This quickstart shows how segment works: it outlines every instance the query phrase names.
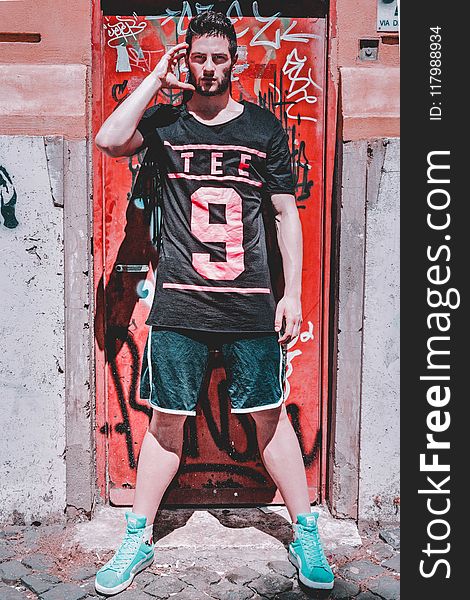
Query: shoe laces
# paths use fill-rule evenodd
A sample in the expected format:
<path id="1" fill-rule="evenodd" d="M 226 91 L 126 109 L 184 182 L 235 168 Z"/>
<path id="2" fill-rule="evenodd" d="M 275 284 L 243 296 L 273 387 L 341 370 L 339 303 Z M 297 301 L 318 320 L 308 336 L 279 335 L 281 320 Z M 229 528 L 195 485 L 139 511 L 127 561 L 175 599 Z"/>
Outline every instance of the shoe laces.
<path id="1" fill-rule="evenodd" d="M 108 564 L 108 568 L 118 573 L 122 573 L 133 559 L 137 551 L 141 544 L 142 532 L 140 531 L 135 531 L 135 532 L 127 530 L 126 534 L 120 546 Z"/>
<path id="2" fill-rule="evenodd" d="M 317 525 L 305 526 L 297 523 L 297 534 L 300 539 L 303 551 L 309 567 L 311 568 L 316 567 L 322 567 L 328 569 L 329 567 L 328 563 L 323 550 L 318 531 Z"/>

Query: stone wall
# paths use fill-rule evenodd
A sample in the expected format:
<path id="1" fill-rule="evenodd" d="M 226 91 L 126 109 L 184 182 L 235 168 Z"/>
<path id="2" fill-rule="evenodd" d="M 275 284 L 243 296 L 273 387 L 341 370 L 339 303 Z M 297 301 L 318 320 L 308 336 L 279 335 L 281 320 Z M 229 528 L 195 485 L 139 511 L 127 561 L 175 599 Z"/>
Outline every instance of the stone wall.
<path id="1" fill-rule="evenodd" d="M 341 166 L 337 184 L 337 220 L 336 235 L 338 243 L 336 252 L 337 322 L 336 387 L 333 402 L 332 450 L 330 464 L 330 495 L 333 512 L 338 516 L 387 522 L 397 520 L 399 516 L 399 257 L 399 139 L 363 140 L 345 143 L 341 147 Z"/>

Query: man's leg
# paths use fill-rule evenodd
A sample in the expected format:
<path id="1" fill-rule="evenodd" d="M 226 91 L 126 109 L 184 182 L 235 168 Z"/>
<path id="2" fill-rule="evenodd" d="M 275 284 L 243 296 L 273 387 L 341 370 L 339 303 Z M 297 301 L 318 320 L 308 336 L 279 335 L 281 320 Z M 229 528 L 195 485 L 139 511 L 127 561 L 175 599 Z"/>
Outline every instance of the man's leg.
<path id="1" fill-rule="evenodd" d="M 151 564 L 154 557 L 152 538 L 153 522 L 163 495 L 178 470 L 181 458 L 183 441 L 183 431 L 186 415 L 165 413 L 154 410 L 150 424 L 142 442 L 138 464 L 135 494 L 132 512 L 126 513 L 127 525 L 126 534 L 120 546 L 112 558 L 96 573 L 95 586 L 98 592 L 111 595 L 121 592 L 131 584 L 136 574 Z"/>
<path id="2" fill-rule="evenodd" d="M 310 512 L 310 507 L 305 470 L 298 440 L 286 412 L 283 400 L 283 386 L 285 375 L 286 351 L 279 343 L 277 334 L 242 334 L 226 338 L 222 348 L 228 381 L 228 392 L 231 399 L 233 413 L 249 413 L 255 421 L 257 438 L 261 456 L 267 470 L 279 489 L 294 523 L 298 514 Z"/>
<path id="3" fill-rule="evenodd" d="M 313 589 L 331 589 L 334 584 L 334 576 L 324 554 L 317 526 L 318 513 L 311 513 L 305 469 L 297 437 L 288 417 L 284 403 L 280 407 L 252 412 L 252 416 L 255 421 L 259 448 L 265 467 L 281 493 L 293 522 L 294 540 L 289 546 L 289 559 L 298 568 L 300 582 Z"/>
<path id="4" fill-rule="evenodd" d="M 207 363 L 208 349 L 204 342 L 198 340 L 196 335 L 182 334 L 169 330 L 162 330 L 151 327 L 142 361 L 140 395 L 154 408 L 151 421 L 142 443 L 139 457 L 133 510 L 126 513 L 127 528 L 123 541 L 111 559 L 97 572 L 95 583 L 97 591 L 106 594 L 116 594 L 127 588 L 132 582 L 136 574 L 151 564 L 154 557 L 152 538 L 153 521 L 164 492 L 177 472 L 182 452 L 184 423 L 187 416 L 196 414 L 197 397 Z"/>
<path id="5" fill-rule="evenodd" d="M 206 341 L 206 336 L 196 332 L 179 332 L 165 329 L 150 327 L 148 339 L 143 358 L 141 381 L 141 398 L 147 398 L 151 407 L 154 407 L 152 418 L 142 443 L 138 463 L 136 486 L 133 508 L 133 513 L 146 517 L 147 526 L 151 526 L 164 493 L 177 472 L 181 460 L 184 424 L 187 416 L 196 414 L 196 407 L 199 391 L 207 364 L 209 352 Z"/>
<path id="6" fill-rule="evenodd" d="M 284 404 L 276 408 L 262 410 L 250 413 L 255 422 L 258 444 L 261 456 L 266 469 L 281 493 L 292 520 L 295 524 L 297 514 L 310 513 L 310 504 L 305 469 L 299 443 L 297 437 L 287 414 Z"/>
<path id="7" fill-rule="evenodd" d="M 167 414 L 153 409 L 153 415 L 147 431 L 142 442 L 138 463 L 136 486 L 133 507 L 132 511 L 137 514 L 146 516 L 148 525 L 152 524 L 164 493 L 176 474 L 180 464 L 182 451 L 184 426 L 186 415 Z"/>

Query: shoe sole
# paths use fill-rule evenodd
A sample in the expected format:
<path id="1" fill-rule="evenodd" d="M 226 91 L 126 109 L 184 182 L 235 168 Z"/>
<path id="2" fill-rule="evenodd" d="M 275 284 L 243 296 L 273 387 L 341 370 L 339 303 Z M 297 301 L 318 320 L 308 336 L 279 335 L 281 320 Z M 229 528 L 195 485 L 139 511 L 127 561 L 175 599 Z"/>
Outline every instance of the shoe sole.
<path id="1" fill-rule="evenodd" d="M 137 574 L 153 563 L 154 559 L 154 555 L 152 555 L 150 559 L 146 559 L 146 560 L 136 565 L 131 571 L 129 579 L 119 585 L 112 588 L 106 588 L 99 585 L 95 580 L 95 587 L 96 591 L 102 594 L 107 595 L 114 595 L 119 593 L 129 587 Z"/>
<path id="2" fill-rule="evenodd" d="M 331 582 L 318 582 L 311 580 L 307 578 L 301 573 L 300 568 L 299 562 L 296 556 L 289 549 L 288 557 L 290 562 L 295 566 L 298 571 L 298 576 L 300 581 L 307 587 L 311 589 L 332 589 L 334 586 L 334 580 Z"/>

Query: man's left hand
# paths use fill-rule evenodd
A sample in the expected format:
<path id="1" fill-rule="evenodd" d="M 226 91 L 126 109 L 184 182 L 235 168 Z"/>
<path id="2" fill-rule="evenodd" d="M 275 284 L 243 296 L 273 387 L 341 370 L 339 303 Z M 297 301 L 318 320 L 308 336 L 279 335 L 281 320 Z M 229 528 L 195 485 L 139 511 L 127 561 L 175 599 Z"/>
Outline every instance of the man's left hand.
<path id="1" fill-rule="evenodd" d="M 280 332 L 284 324 L 284 331 L 279 339 L 279 343 L 288 343 L 300 334 L 300 329 L 302 321 L 302 315 L 301 302 L 299 297 L 294 297 L 284 296 L 279 302 L 276 309 L 275 322 L 275 331 Z"/>

